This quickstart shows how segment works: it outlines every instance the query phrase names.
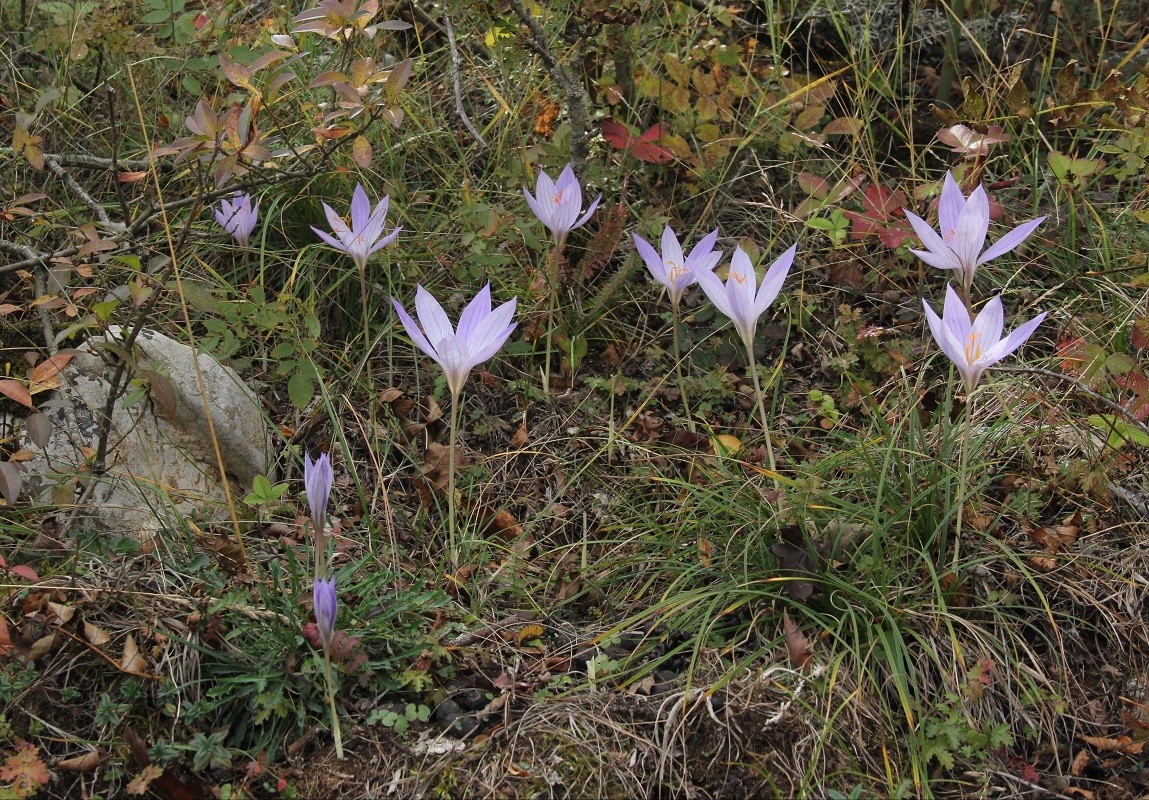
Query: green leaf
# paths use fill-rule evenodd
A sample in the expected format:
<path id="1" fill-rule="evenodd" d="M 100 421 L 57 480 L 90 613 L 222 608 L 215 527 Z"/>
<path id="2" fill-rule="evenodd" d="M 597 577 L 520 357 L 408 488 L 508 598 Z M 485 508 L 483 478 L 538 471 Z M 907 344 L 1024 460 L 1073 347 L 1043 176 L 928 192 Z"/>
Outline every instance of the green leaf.
<path id="1" fill-rule="evenodd" d="M 160 9 L 149 12 L 140 21 L 145 24 L 158 24 L 166 22 L 172 15 L 167 9 Z"/>
<path id="2" fill-rule="evenodd" d="M 314 395 L 314 382 L 310 376 L 301 372 L 295 372 L 288 381 L 288 392 L 290 400 L 298 409 L 303 410 L 309 405 Z"/>

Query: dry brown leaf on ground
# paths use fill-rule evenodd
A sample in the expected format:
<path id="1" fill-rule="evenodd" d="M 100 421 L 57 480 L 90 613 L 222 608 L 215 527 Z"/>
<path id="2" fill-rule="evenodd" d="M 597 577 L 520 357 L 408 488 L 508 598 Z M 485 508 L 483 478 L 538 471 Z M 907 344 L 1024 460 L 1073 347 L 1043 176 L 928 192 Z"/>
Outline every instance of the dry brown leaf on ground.
<path id="1" fill-rule="evenodd" d="M 94 646 L 99 646 L 110 642 L 110 637 L 106 631 L 92 623 L 85 621 L 83 626 L 85 638 Z"/>
<path id="2" fill-rule="evenodd" d="M 83 774 L 93 772 L 108 755 L 98 750 L 93 750 L 86 753 L 67 759 L 55 762 L 55 769 L 66 772 L 82 773 Z"/>
<path id="3" fill-rule="evenodd" d="M 1076 754 L 1071 766 L 1071 774 L 1076 777 L 1080 776 L 1091 761 L 1091 757 L 1087 751 L 1083 749 Z"/>
<path id="4" fill-rule="evenodd" d="M 1094 737 L 1081 735 L 1080 739 L 1100 750 L 1113 751 L 1129 755 L 1139 755 L 1145 747 L 1145 741 L 1136 741 L 1126 734 L 1118 737 Z"/>
<path id="5" fill-rule="evenodd" d="M 137 673 L 145 673 L 148 666 L 146 658 L 140 652 L 134 636 L 130 633 L 125 640 L 120 666 L 126 671 Z"/>
<path id="6" fill-rule="evenodd" d="M 788 611 L 783 612 L 783 628 L 788 654 L 791 662 L 795 669 L 805 671 L 809 665 L 812 658 L 812 645 L 789 616 Z"/>

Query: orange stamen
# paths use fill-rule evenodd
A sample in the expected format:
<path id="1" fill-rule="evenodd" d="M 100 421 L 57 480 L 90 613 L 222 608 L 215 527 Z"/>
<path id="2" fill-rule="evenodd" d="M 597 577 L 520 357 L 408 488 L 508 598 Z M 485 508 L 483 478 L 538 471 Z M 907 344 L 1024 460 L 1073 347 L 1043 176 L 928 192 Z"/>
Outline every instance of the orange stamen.
<path id="1" fill-rule="evenodd" d="M 971 365 L 979 359 L 981 355 L 981 345 L 979 341 L 980 335 L 979 333 L 971 331 L 967 340 L 965 351 L 967 362 Z"/>

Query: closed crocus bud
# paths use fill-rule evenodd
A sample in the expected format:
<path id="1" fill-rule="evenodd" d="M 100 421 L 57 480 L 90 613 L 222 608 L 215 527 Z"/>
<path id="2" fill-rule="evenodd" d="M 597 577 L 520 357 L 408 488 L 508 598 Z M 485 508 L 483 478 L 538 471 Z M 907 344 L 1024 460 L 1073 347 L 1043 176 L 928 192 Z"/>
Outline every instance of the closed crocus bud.
<path id="1" fill-rule="evenodd" d="M 329 653 L 335 628 L 338 606 L 334 579 L 325 579 L 315 578 L 313 584 L 313 606 L 320 638 L 324 650 Z"/>

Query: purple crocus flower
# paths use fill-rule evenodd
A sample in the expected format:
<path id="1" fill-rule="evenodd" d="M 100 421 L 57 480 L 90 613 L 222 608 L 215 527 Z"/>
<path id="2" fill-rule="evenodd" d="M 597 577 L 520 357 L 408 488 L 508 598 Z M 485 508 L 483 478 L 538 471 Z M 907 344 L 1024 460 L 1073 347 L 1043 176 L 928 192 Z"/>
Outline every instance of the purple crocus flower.
<path id="1" fill-rule="evenodd" d="M 392 242 L 402 229 L 399 225 L 388 236 L 382 236 L 389 204 L 389 196 L 385 196 L 374 209 L 362 186 L 357 184 L 352 197 L 350 225 L 324 202 L 323 207 L 335 237 L 311 225 L 313 231 L 328 245 L 351 256 L 361 272 L 365 270 L 368 259 L 375 252 Z"/>
<path id="2" fill-rule="evenodd" d="M 213 209 L 215 217 L 220 226 L 233 236 L 240 246 L 247 248 L 250 236 L 254 229 L 258 218 L 259 200 L 252 206 L 252 198 L 248 193 L 236 192 L 233 201 L 221 199 L 219 208 Z"/>
<path id="3" fill-rule="evenodd" d="M 305 489 L 310 507 L 312 523 L 317 537 L 323 536 L 326 528 L 326 511 L 329 497 L 333 482 L 333 473 L 328 453 L 323 453 L 313 462 L 309 454 L 305 453 L 304 473 Z"/>
<path id="4" fill-rule="evenodd" d="M 636 247 L 653 278 L 667 288 L 671 303 L 677 306 L 687 288 L 694 283 L 698 272 L 712 270 L 721 258 L 722 251 L 714 249 L 718 234 L 717 229 L 706 236 L 694 247 L 688 256 L 683 256 L 683 250 L 673 230 L 668 224 L 664 229 L 661 239 L 661 255 L 649 243 L 637 234 L 633 234 Z"/>
<path id="5" fill-rule="evenodd" d="M 1003 310 L 1000 295 L 991 299 L 972 322 L 968 311 L 951 285 L 947 284 L 947 292 L 943 308 L 943 315 L 940 319 L 927 302 L 923 301 L 926 317 L 933 337 L 941 349 L 955 365 L 964 382 L 967 393 L 973 392 L 985 370 L 1018 349 L 1032 334 L 1037 327 L 1047 317 L 1047 311 L 1023 324 L 1003 339 Z"/>
<path id="6" fill-rule="evenodd" d="M 529 206 L 538 219 L 551 231 L 559 245 L 565 242 L 569 232 L 585 224 L 596 209 L 601 199 L 601 195 L 594 201 L 586 212 L 579 218 L 579 213 L 582 207 L 582 188 L 569 163 L 556 181 L 552 181 L 544 171 L 540 170 L 537 180 L 535 197 L 524 187 L 523 192 Z"/>
<path id="7" fill-rule="evenodd" d="M 465 308 L 461 314 L 457 330 L 453 329 L 445 312 L 432 295 L 419 284 L 415 302 L 419 325 L 403 308 L 395 298 L 391 299 L 408 335 L 416 346 L 440 365 L 444 372 L 452 397 L 457 398 L 472 368 L 490 358 L 500 349 L 516 326 L 512 321 L 518 298 L 513 298 L 492 311 L 490 286 L 489 282 Z"/>
<path id="8" fill-rule="evenodd" d="M 783 282 L 795 258 L 796 250 L 796 244 L 777 258 L 766 273 L 759 288 L 753 266 L 748 256 L 741 248 L 737 248 L 732 258 L 727 280 L 725 284 L 709 269 L 696 272 L 697 282 L 711 301 L 722 313 L 730 318 L 747 348 L 752 351 L 752 344 L 758 319 L 772 303 L 779 293 Z"/>
<path id="9" fill-rule="evenodd" d="M 908 210 L 902 209 L 927 250 L 910 250 L 928 264 L 937 268 L 954 270 L 968 297 L 976 269 L 981 265 L 1012 250 L 1022 243 L 1046 217 L 1044 216 L 1022 223 L 1003 236 L 993 245 L 982 252 L 988 230 L 990 213 L 989 197 L 980 184 L 966 200 L 951 172 L 947 172 L 938 208 L 941 236 L 922 219 Z"/>
<path id="10" fill-rule="evenodd" d="M 330 652 L 330 648 L 333 638 L 338 608 L 338 604 L 334 578 L 325 579 L 315 578 L 313 582 L 313 608 L 316 619 L 316 624 L 324 651 Z"/>

